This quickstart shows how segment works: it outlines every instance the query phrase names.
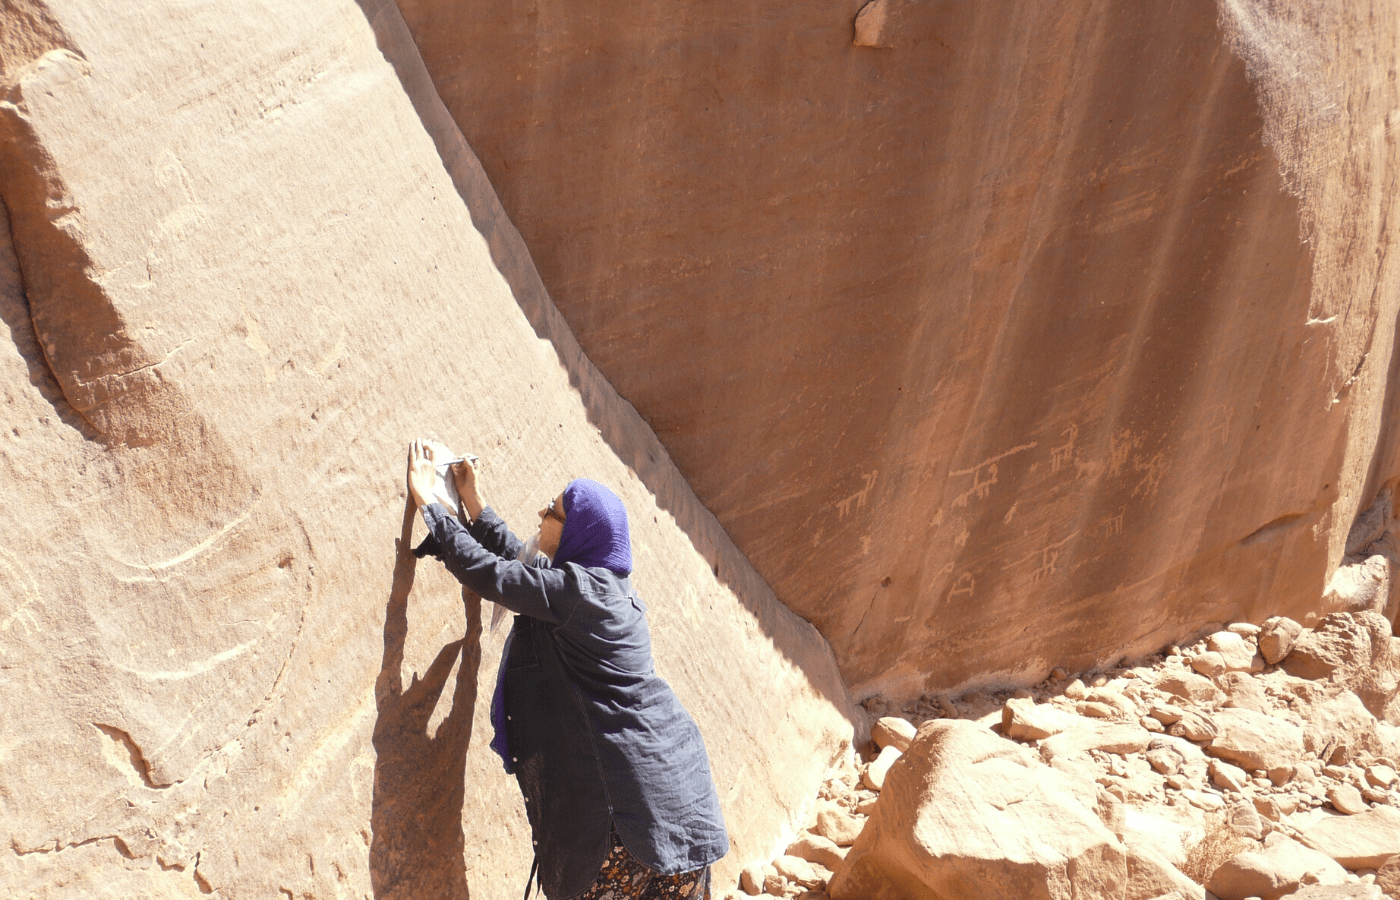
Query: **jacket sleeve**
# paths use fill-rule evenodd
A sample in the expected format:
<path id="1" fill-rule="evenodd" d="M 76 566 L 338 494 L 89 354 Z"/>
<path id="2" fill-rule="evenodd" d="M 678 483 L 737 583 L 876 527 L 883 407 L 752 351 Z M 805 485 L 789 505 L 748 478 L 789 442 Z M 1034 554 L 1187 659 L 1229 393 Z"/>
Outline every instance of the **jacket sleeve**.
<path id="1" fill-rule="evenodd" d="M 488 551 L 506 560 L 516 560 L 524 543 L 510 531 L 506 524 L 490 506 L 484 508 L 467 529 L 470 534 Z"/>
<path id="2" fill-rule="evenodd" d="M 440 504 L 433 503 L 423 507 L 422 513 L 441 558 L 449 572 L 461 583 L 484 597 L 518 614 L 526 615 L 556 626 L 567 623 L 580 597 L 580 589 L 569 573 L 558 569 L 533 567 L 492 553 Z"/>

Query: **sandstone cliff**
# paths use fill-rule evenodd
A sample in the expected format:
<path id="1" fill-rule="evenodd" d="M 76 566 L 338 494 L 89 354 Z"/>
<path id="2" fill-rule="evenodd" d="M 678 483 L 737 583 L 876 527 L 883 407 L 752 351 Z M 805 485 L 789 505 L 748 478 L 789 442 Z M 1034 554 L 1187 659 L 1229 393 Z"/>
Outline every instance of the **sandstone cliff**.
<path id="1" fill-rule="evenodd" d="M 423 533 L 407 506 L 403 478 L 407 441 L 425 431 L 482 456 L 488 497 L 517 528 L 533 528 L 533 510 L 570 477 L 585 474 L 616 486 L 632 513 L 639 590 L 650 602 L 659 665 L 705 731 L 735 845 L 721 873 L 784 842 L 826 768 L 852 739 L 852 711 L 826 642 L 776 600 L 690 491 L 648 428 L 582 355 L 539 283 L 524 247 L 433 91 L 395 9 L 334 0 L 287 4 L 53 1 L 0 4 L 0 188 L 10 228 L 0 230 L 0 361 L 6 502 L 0 516 L 0 877 L 6 896 L 515 897 L 529 867 L 530 845 L 515 786 L 485 747 L 487 702 L 504 633 L 482 633 L 481 606 L 432 563 L 416 564 L 406 548 Z"/>
<path id="2" fill-rule="evenodd" d="M 853 691 L 904 694 L 981 682 L 1034 682 L 1060 660 L 1082 668 L 1157 649 L 1203 624 L 1286 614 L 1313 621 L 1355 518 L 1397 477 L 1394 329 L 1399 304 L 1389 222 L 1396 211 L 1396 7 L 1380 0 L 1278 4 L 1254 0 L 1153 3 L 840 0 L 795 4 L 643 0 L 604 12 L 578 3 L 399 0 L 437 86 L 535 255 L 544 281 L 592 360 L 651 423 L 696 491 L 787 605 L 816 624 L 832 643 Z"/>

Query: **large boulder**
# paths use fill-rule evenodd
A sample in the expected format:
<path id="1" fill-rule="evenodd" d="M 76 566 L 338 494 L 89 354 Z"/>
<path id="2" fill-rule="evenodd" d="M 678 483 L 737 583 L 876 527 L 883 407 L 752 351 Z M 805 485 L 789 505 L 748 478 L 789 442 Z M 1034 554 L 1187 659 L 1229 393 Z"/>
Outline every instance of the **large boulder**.
<path id="1" fill-rule="evenodd" d="M 829 887 L 833 900 L 987 900 L 1010 897 L 1060 900 L 1121 897 L 1129 879 L 1127 850 L 1096 812 L 1100 803 L 1095 784 L 1046 767 L 1032 752 L 971 722 L 942 720 L 926 723 L 904 755 L 889 771 L 880 801 Z"/>
<path id="2" fill-rule="evenodd" d="M 1218 731 L 1207 749 L 1209 754 L 1233 763 L 1249 771 L 1264 770 L 1293 765 L 1302 757 L 1304 750 L 1304 733 L 1302 728 L 1286 720 L 1254 710 L 1239 708 L 1227 708 L 1216 711 L 1211 717 Z"/>
<path id="3" fill-rule="evenodd" d="M 1327 681 L 1354 692 L 1374 717 L 1395 721 L 1397 692 L 1400 688 L 1400 638 L 1392 638 L 1392 625 L 1382 614 L 1372 611 L 1330 613 L 1310 632 L 1301 636 L 1281 665 L 1288 674 L 1304 679 Z"/>
<path id="4" fill-rule="evenodd" d="M 1278 900 L 1296 890 L 1305 883 L 1340 885 L 1346 883 L 1347 874 L 1344 868 L 1326 855 L 1281 835 L 1259 850 L 1249 850 L 1239 854 L 1219 866 L 1207 879 L 1205 887 L 1221 900 L 1243 900 L 1254 897 L 1264 900 Z"/>
<path id="5" fill-rule="evenodd" d="M 0 793 L 6 845 L 0 869 L 5 896 L 437 897 L 518 895 L 532 855 L 517 787 L 488 748 L 488 706 L 504 636 L 438 564 L 410 555 L 424 528 L 405 503 L 406 442 L 425 432 L 479 456 L 488 499 L 526 535 L 543 498 L 584 473 L 616 487 L 631 515 L 637 590 L 648 603 L 657 663 L 705 734 L 736 852 L 715 870 L 728 881 L 739 861 L 779 842 L 851 738 L 854 714 L 825 641 L 773 597 L 686 485 L 651 431 L 585 359 L 535 277 L 529 255 L 425 76 L 394 5 L 318 0 L 270 9 L 261 2 L 41 0 L 0 5 L 0 408 L 5 511 L 0 517 L 0 707 L 4 712 Z"/>

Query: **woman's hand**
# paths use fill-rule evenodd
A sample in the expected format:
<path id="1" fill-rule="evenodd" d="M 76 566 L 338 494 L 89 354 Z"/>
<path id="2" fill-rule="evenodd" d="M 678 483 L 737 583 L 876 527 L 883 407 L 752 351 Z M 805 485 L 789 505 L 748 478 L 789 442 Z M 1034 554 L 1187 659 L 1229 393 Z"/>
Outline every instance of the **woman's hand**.
<path id="1" fill-rule="evenodd" d="M 468 459 L 453 465 L 451 472 L 468 522 L 475 520 L 485 505 L 481 498 L 477 482 L 477 474 L 472 463 Z"/>
<path id="2" fill-rule="evenodd" d="M 418 439 L 410 445 L 407 480 L 408 488 L 416 506 L 420 508 L 433 500 L 433 492 L 436 482 L 436 473 L 433 447 Z"/>

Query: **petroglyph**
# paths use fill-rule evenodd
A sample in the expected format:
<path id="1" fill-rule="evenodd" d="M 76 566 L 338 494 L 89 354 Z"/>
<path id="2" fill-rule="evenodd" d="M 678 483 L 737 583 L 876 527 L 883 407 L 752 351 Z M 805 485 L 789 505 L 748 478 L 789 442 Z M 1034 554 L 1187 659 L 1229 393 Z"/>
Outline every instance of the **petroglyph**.
<path id="1" fill-rule="evenodd" d="M 955 597 L 960 596 L 971 596 L 975 591 L 976 581 L 973 575 L 969 572 L 965 572 L 951 585 L 946 599 L 950 601 Z"/>
<path id="2" fill-rule="evenodd" d="M 864 482 L 864 488 L 837 502 L 836 506 L 839 519 L 843 519 L 854 509 L 858 511 L 865 506 L 869 494 L 879 475 L 879 469 L 873 472 L 860 475 Z"/>
<path id="3" fill-rule="evenodd" d="M 1079 429 L 1077 424 L 1072 424 L 1062 432 L 1066 439 L 1065 443 L 1051 449 L 1051 473 L 1055 474 L 1066 464 L 1073 461 Z"/>
<path id="4" fill-rule="evenodd" d="M 991 457 L 972 467 L 948 472 L 950 477 L 971 476 L 973 480 L 972 486 L 953 500 L 953 505 L 957 507 L 965 507 L 974 494 L 979 500 L 986 499 L 990 492 L 991 486 L 998 482 L 998 462 L 1013 455 L 1037 447 L 1039 442 L 1031 442 L 1013 448 Z"/>
<path id="5" fill-rule="evenodd" d="M 1066 537 L 1018 560 L 1017 565 L 1032 561 L 1036 562 L 1035 567 L 1031 575 L 1032 583 L 1038 583 L 1056 574 L 1059 570 L 1059 559 L 1064 547 L 1080 533 L 1076 531 Z"/>

